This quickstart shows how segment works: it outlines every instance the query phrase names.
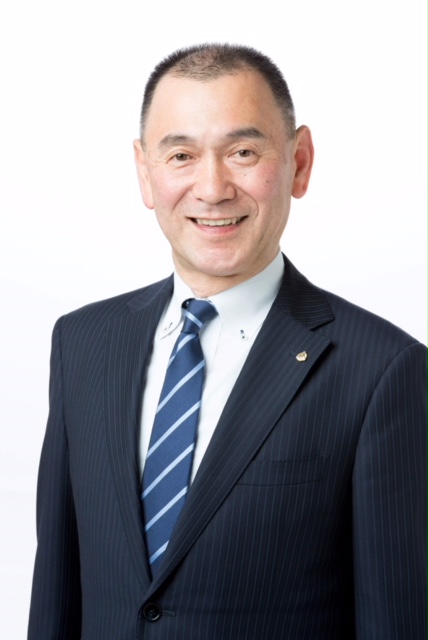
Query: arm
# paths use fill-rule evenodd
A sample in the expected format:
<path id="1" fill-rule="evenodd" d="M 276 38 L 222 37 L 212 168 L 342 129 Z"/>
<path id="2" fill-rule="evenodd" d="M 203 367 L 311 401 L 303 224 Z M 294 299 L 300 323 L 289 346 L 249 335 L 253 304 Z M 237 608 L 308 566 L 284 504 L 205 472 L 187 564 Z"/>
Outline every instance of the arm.
<path id="1" fill-rule="evenodd" d="M 79 556 L 77 532 L 72 493 L 70 484 L 68 458 L 68 447 L 63 415 L 61 342 L 61 325 L 59 320 L 54 329 L 52 347 L 50 389 L 50 411 L 40 464 L 38 484 L 37 507 L 37 527 L 38 545 L 34 573 L 29 625 L 28 640 L 76 640 L 80 637 L 81 615 L 81 601 L 79 571 Z"/>
<path id="2" fill-rule="evenodd" d="M 354 466 L 353 483 L 353 509 L 356 636 L 358 640 L 425 640 L 426 632 L 426 348 L 419 344 L 414 344 L 400 351 L 385 371 L 374 392 L 364 420 Z"/>

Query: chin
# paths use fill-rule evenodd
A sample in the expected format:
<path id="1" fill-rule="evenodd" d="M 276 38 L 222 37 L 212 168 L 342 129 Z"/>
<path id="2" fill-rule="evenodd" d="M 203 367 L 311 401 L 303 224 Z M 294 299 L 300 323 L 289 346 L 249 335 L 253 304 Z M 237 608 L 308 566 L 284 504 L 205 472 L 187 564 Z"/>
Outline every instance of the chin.
<path id="1" fill-rule="evenodd" d="M 235 262 L 227 261 L 223 261 L 213 258 L 213 260 L 203 264 L 197 267 L 197 271 L 202 275 L 209 277 L 218 277 L 220 278 L 237 276 L 244 270 Z"/>

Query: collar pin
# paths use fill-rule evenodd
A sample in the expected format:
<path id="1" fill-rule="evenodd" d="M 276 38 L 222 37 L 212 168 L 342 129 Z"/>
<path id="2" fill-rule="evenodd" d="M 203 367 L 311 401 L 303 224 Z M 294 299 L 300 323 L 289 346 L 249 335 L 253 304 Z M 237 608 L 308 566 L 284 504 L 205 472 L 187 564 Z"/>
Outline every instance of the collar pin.
<path id="1" fill-rule="evenodd" d="M 303 352 L 298 353 L 295 357 L 298 362 L 305 362 L 308 358 L 308 353 L 305 351 L 301 351 Z"/>

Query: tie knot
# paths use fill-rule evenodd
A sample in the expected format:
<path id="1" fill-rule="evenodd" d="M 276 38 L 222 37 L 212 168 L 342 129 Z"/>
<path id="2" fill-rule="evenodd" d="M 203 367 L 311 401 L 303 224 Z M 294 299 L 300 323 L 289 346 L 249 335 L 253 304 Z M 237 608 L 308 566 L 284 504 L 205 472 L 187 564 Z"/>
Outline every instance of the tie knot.
<path id="1" fill-rule="evenodd" d="M 211 302 L 202 300 L 190 299 L 183 302 L 183 307 L 185 310 L 185 318 L 182 333 L 195 333 L 197 334 L 204 324 L 213 318 L 217 314 L 217 310 Z"/>

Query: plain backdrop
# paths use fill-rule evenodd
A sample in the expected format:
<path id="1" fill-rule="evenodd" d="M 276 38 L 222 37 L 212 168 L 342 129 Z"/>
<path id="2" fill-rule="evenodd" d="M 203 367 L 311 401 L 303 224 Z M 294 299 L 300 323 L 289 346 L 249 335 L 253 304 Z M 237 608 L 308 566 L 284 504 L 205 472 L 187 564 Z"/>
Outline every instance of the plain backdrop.
<path id="1" fill-rule="evenodd" d="M 132 154 L 132 141 L 138 134 L 138 118 L 145 80 L 155 64 L 175 48 L 205 41 L 226 41 L 252 45 L 271 56 L 283 71 L 295 101 L 298 123 L 310 125 L 317 151 L 312 181 L 306 198 L 293 202 L 291 216 L 281 247 L 309 279 L 394 322 L 422 341 L 426 341 L 426 190 L 426 62 L 425 41 L 426 8 L 421 0 L 363 0 L 347 3 L 336 0 L 263 1 L 169 2 L 78 0 L 63 2 L 56 0 L 5 0 L 0 10 L 0 207 L 1 310 L 0 495 L 0 637 L 9 640 L 25 638 L 35 545 L 35 497 L 37 470 L 47 413 L 48 366 L 51 329 L 57 317 L 86 303 L 137 288 L 171 273 L 170 250 L 157 227 L 153 212 L 144 209 L 139 195 Z"/>

